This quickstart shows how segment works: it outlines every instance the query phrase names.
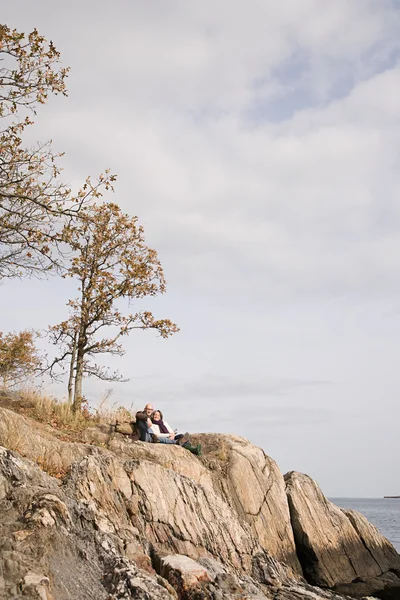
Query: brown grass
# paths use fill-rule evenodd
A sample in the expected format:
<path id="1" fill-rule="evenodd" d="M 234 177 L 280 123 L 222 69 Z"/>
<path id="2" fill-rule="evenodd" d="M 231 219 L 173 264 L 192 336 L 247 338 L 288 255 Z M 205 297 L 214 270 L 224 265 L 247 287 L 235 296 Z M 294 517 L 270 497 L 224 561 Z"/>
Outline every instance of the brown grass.
<path id="1" fill-rule="evenodd" d="M 22 456 L 29 456 L 29 452 L 27 452 L 26 441 L 17 424 L 11 420 L 0 432 L 0 445 L 21 455 Z M 34 460 L 31 456 L 31 459 L 37 463 L 40 468 L 51 476 L 61 479 L 66 475 L 66 471 L 60 464 L 59 457 L 55 456 L 53 452 L 48 448 L 44 448 L 42 454 Z"/>
<path id="2" fill-rule="evenodd" d="M 3 426 L 0 431 L 0 445 L 6 448 L 17 452 L 23 456 L 25 455 L 26 445 L 25 438 L 17 424 L 11 420 L 5 427 Z"/>
<path id="3" fill-rule="evenodd" d="M 81 435 L 84 430 L 89 427 L 102 424 L 114 424 L 118 421 L 132 421 L 133 413 L 124 407 L 107 407 L 108 396 L 104 398 L 97 409 L 90 409 L 85 402 L 82 411 L 77 413 L 72 410 L 72 405 L 65 401 L 61 401 L 32 388 L 28 388 L 17 392 L 3 389 L 0 399 L 0 405 L 15 412 L 31 418 L 41 423 L 48 425 L 57 430 L 57 437 L 65 441 L 82 441 Z M 27 456 L 26 439 L 14 419 L 7 419 L 7 423 L 0 423 L 0 445 L 17 452 L 23 456 Z M 43 448 L 41 455 L 34 459 L 40 468 L 51 476 L 62 479 L 67 473 L 60 463 L 60 458 L 47 448 Z"/>
<path id="4" fill-rule="evenodd" d="M 109 408 L 104 400 L 100 404 L 99 409 L 91 409 L 87 403 L 83 403 L 81 412 L 74 412 L 71 404 L 66 401 L 61 401 L 51 396 L 45 394 L 33 388 L 28 388 L 18 392 L 19 402 L 14 402 L 15 410 L 38 421 L 49 425 L 66 433 L 79 434 L 87 428 L 99 424 L 114 424 L 118 421 L 129 421 L 133 419 L 133 413 L 124 407 L 114 407 Z"/>
<path id="5" fill-rule="evenodd" d="M 55 458 L 52 452 L 48 449 L 44 449 L 43 453 L 38 457 L 35 461 L 41 469 L 51 476 L 61 480 L 68 472 L 60 465 L 60 461 Z"/>

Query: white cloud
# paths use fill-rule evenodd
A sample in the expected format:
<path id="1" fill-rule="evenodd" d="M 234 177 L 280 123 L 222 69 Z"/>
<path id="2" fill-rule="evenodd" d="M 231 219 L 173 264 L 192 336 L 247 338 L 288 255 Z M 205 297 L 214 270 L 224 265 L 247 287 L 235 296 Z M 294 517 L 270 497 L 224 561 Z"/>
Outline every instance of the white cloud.
<path id="1" fill-rule="evenodd" d="M 385 407 L 399 394 L 395 366 L 388 357 L 398 353 L 395 312 L 389 325 L 380 316 L 398 304 L 400 261 L 399 155 L 400 145 L 400 52 L 398 36 L 400 12 L 392 0 L 280 0 L 226 0 L 189 3 L 184 0 L 73 2 L 57 7 L 58 19 L 54 19 L 54 5 L 45 0 L 36 6 L 24 0 L 2 9 L 9 23 L 27 30 L 35 27 L 54 40 L 71 70 L 69 100 L 58 99 L 38 114 L 36 137 L 53 137 L 56 148 L 67 151 L 65 178 L 74 181 L 109 167 L 119 174 L 115 199 L 143 221 L 148 241 L 159 251 L 170 283 L 169 293 L 154 304 L 160 316 L 173 315 L 182 327 L 182 334 L 165 343 L 147 336 L 130 340 L 121 371 L 161 378 L 154 388 L 134 378 L 119 394 L 128 405 L 132 396 L 141 403 L 147 394 L 165 394 L 174 411 L 173 392 L 184 372 L 186 384 L 176 393 L 194 407 L 198 399 L 197 386 L 211 396 L 203 402 L 206 420 L 215 392 L 205 385 L 222 372 L 252 411 L 256 406 L 252 390 L 262 388 L 269 403 L 265 379 L 274 376 L 286 381 L 333 381 L 336 385 L 313 388 L 292 387 L 287 393 L 288 406 L 302 406 L 317 416 L 372 406 L 380 392 L 380 380 L 385 379 Z M 31 303 L 35 310 L 25 311 L 33 325 L 64 309 L 63 290 L 51 282 L 38 294 L 52 299 L 52 311 L 46 310 L 45 302 Z M 312 443 L 305 439 L 299 457 L 317 478 L 326 468 L 334 481 L 341 484 L 333 463 L 318 463 Z M 377 416 L 366 412 L 364 434 L 341 424 L 341 456 L 344 461 L 355 440 L 364 449 L 362 436 L 372 429 Z M 2 308 L 14 328 L 22 322 L 18 286 L 10 285 Z M 318 438 L 333 455 L 338 441 L 328 424 L 318 423 Z M 275 436 L 272 450 L 290 467 L 289 444 Z M 259 441 L 275 430 L 266 423 L 257 430 L 253 424 L 241 432 Z M 368 466 L 359 453 L 357 466 L 367 476 Z M 293 440 L 299 440 L 302 431 L 289 430 Z M 100 386 L 88 385 L 93 394 L 100 394 Z M 395 454 L 382 451 L 382 462 Z M 242 417 L 237 416 L 237 428 L 244 427 Z"/>

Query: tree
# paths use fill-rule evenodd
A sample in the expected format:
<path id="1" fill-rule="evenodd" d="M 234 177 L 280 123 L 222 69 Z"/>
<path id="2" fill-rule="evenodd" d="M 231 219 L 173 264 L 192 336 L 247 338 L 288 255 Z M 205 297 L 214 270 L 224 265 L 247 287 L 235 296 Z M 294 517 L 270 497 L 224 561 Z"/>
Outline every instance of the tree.
<path id="1" fill-rule="evenodd" d="M 137 218 L 124 214 L 115 203 L 88 206 L 81 210 L 80 221 L 73 221 L 64 227 L 63 239 L 71 250 L 71 258 L 64 277 L 75 278 L 79 283 L 79 297 L 69 301 L 70 315 L 68 319 L 50 328 L 50 339 L 61 351 L 49 367 L 50 374 L 56 374 L 55 367 L 68 365 L 69 376 L 68 385 L 68 396 L 75 410 L 80 410 L 82 399 L 82 381 L 84 375 L 94 376 L 104 380 L 115 381 L 123 379 L 118 372 L 112 372 L 93 361 L 99 354 L 124 355 L 124 350 L 119 340 L 134 329 L 156 329 L 162 337 L 166 338 L 178 330 L 177 326 L 168 319 L 156 320 L 150 311 L 139 311 L 133 314 L 122 314 L 118 301 L 124 299 L 129 302 L 166 292 L 166 284 L 163 271 L 156 252 L 145 244 L 143 228 L 139 226 Z M 109 333 L 105 337 L 101 337 L 105 329 Z"/>
<path id="2" fill-rule="evenodd" d="M 33 331 L 26 330 L 18 333 L 13 333 L 5 334 L 0 331 L 0 377 L 4 387 L 8 387 L 20 384 L 36 371 L 38 370 L 41 364 L 41 359 L 34 342 L 35 335 Z"/>
<path id="3" fill-rule="evenodd" d="M 22 139 L 25 129 L 34 124 L 29 115 L 36 114 L 37 107 L 46 103 L 49 94 L 67 94 L 65 80 L 68 73 L 68 68 L 59 67 L 60 57 L 52 42 L 48 42 L 35 30 L 27 35 L 0 24 L 0 248 L 0 278 L 20 276 L 24 274 L 40 273 L 58 265 L 59 233 L 63 226 L 62 220 L 75 218 L 83 205 L 99 194 L 102 187 L 108 187 L 114 178 L 108 174 L 100 177 L 96 184 L 87 179 L 86 187 L 73 197 L 70 189 L 59 181 L 60 169 L 57 162 L 62 154 L 54 154 L 50 142 L 37 144 L 34 148 L 25 148 Z"/>

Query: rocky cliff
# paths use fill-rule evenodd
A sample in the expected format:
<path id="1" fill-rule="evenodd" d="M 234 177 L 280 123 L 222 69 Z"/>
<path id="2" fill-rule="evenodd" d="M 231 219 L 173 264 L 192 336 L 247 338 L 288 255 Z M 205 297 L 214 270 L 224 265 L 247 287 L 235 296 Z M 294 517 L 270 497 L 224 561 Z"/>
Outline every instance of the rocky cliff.
<path id="1" fill-rule="evenodd" d="M 359 514 L 338 509 L 324 497 L 315 482 L 305 475 L 291 473 L 283 477 L 274 461 L 243 438 L 210 434 L 196 436 L 203 446 L 203 456 L 199 459 L 181 447 L 137 442 L 109 427 L 94 427 L 86 431 L 81 441 L 70 442 L 59 432 L 16 413 L 9 408 L 0 407 L 0 598 L 39 598 L 43 600 L 138 599 L 226 600 L 230 599 L 311 600 L 340 600 L 346 593 L 358 598 L 374 594 L 381 598 L 400 598 L 400 557 L 386 539 Z"/>

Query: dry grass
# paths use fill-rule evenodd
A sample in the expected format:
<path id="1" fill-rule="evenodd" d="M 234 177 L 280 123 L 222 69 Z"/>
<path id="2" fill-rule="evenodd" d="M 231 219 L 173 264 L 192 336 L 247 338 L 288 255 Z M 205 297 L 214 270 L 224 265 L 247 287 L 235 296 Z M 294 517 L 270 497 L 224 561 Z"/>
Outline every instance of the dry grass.
<path id="1" fill-rule="evenodd" d="M 61 480 L 67 473 L 65 469 L 60 465 L 60 460 L 54 456 L 53 452 L 48 449 L 44 449 L 43 453 L 38 457 L 35 461 L 41 469 L 51 476 Z"/>
<path id="2" fill-rule="evenodd" d="M 59 456 L 55 455 L 51 449 L 47 448 L 43 448 L 42 454 L 35 459 L 30 455 L 25 437 L 18 426 L 17 422 L 10 419 L 7 423 L 3 423 L 3 425 L 0 429 L 0 445 L 21 455 L 22 456 L 28 456 L 37 463 L 40 468 L 51 476 L 61 479 L 66 475 L 66 470 L 62 467 Z"/>
<path id="3" fill-rule="evenodd" d="M 222 462 L 226 462 L 228 460 L 228 456 L 229 456 L 227 448 L 224 446 L 222 446 L 215 454 L 216 458 L 220 461 Z"/>
<path id="4" fill-rule="evenodd" d="M 107 407 L 108 396 L 102 401 L 97 409 L 91 409 L 85 403 L 81 412 L 75 413 L 69 403 L 44 394 L 33 388 L 27 388 L 18 392 L 2 389 L 0 396 L 0 405 L 12 411 L 31 418 L 41 423 L 48 425 L 57 430 L 57 437 L 64 441 L 82 441 L 82 432 L 89 427 L 102 424 L 114 424 L 118 422 L 129 421 L 133 420 L 133 413 L 124 407 Z M 6 414 L 4 419 L 0 423 L 0 445 L 17 452 L 22 456 L 30 455 L 25 435 L 18 426 L 18 422 Z M 35 461 L 42 470 L 54 477 L 61 479 L 67 474 L 59 457 L 52 449 L 42 446 L 40 456 L 31 459 Z"/>
<path id="5" fill-rule="evenodd" d="M 10 420 L 11 421 L 5 423 L 3 422 L 0 427 L 0 445 L 6 448 L 17 452 L 23 456 L 25 455 L 26 447 L 26 442 L 25 437 L 18 426 L 14 421 Z"/>
<path id="6" fill-rule="evenodd" d="M 89 427 L 99 424 L 114 424 L 118 421 L 127 421 L 132 420 L 133 415 L 130 411 L 123 407 L 108 407 L 106 401 L 102 401 L 97 409 L 90 408 L 87 403 L 83 403 L 81 412 L 74 412 L 71 404 L 66 401 L 60 401 L 53 397 L 44 394 L 32 388 L 20 391 L 19 395 L 25 405 L 23 413 L 40 422 L 45 423 L 55 428 L 63 430 L 67 432 L 78 433 Z"/>

